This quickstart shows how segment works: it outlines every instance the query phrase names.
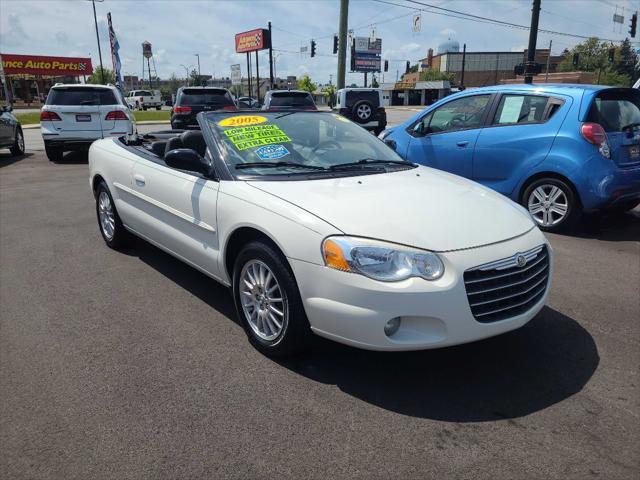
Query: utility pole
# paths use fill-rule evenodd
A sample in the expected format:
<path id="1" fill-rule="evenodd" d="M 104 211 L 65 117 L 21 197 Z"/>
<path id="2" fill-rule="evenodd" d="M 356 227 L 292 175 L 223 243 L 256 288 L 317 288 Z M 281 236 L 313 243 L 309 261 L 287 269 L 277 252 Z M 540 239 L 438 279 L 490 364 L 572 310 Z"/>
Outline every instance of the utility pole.
<path id="1" fill-rule="evenodd" d="M 102 61 L 100 41 L 99 37 L 96 12 L 95 4 L 95 0 L 92 0 L 94 19 L 96 34 L 97 41 L 99 53 L 99 57 L 101 74 L 101 84 L 105 84 L 104 74 L 104 70 Z M 99 0 L 97 1 L 101 1 L 103 0 Z"/>
<path id="2" fill-rule="evenodd" d="M 348 10 L 349 0 L 340 0 L 340 10 L 339 33 L 338 58 L 337 83 L 337 88 L 341 89 L 345 87 L 346 63 L 347 39 Z"/>
<path id="3" fill-rule="evenodd" d="M 527 60 L 525 67 L 524 84 L 531 84 L 533 80 L 533 71 L 534 67 L 538 29 L 539 17 L 541 6 L 541 0 L 533 0 L 531 23 L 527 56 Z"/>
<path id="4" fill-rule="evenodd" d="M 464 76 L 465 72 L 466 54 L 466 43 L 463 44 L 462 65 L 461 74 L 460 89 L 464 91 Z"/>
<path id="5" fill-rule="evenodd" d="M 201 76 L 200 63 L 199 54 L 197 53 L 195 54 L 193 54 L 197 57 L 198 73 L 198 85 L 196 86 L 200 86 L 201 80 Z"/>
<path id="6" fill-rule="evenodd" d="M 270 90 L 273 90 L 274 78 L 273 65 L 272 42 L 272 28 L 270 20 L 268 23 L 269 39 L 269 66 L 270 86 Z"/>
<path id="7" fill-rule="evenodd" d="M 548 83 L 548 76 L 549 72 L 550 60 L 552 45 L 552 40 L 550 40 L 549 45 L 549 51 L 546 64 L 545 83 Z"/>

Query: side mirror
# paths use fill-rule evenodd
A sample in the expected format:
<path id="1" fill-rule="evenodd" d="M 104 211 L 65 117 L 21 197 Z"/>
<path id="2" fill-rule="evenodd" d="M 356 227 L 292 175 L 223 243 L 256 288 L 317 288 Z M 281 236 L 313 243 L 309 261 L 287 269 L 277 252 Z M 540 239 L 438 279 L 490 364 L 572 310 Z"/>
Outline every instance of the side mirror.
<path id="1" fill-rule="evenodd" d="M 424 125 L 421 120 L 414 126 L 413 131 L 415 134 L 422 135 L 425 133 L 425 129 Z"/>
<path id="2" fill-rule="evenodd" d="M 180 148 L 169 151 L 165 154 L 164 159 L 165 163 L 170 167 L 182 170 L 197 172 L 206 175 L 210 174 L 210 167 L 206 160 L 198 154 L 195 150 L 186 148 Z"/>
<path id="3" fill-rule="evenodd" d="M 391 149 L 396 150 L 397 146 L 397 144 L 395 140 L 389 139 L 390 140 L 386 140 L 383 142 L 391 148 Z"/>

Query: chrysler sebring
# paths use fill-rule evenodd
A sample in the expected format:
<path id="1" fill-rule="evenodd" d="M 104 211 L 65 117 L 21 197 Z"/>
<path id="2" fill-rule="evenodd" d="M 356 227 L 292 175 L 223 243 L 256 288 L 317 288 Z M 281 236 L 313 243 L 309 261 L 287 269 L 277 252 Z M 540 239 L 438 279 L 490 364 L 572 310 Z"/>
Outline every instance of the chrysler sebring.
<path id="1" fill-rule="evenodd" d="M 434 348 L 478 340 L 521 327 L 536 315 L 544 305 L 552 275 L 552 249 L 526 210 L 490 189 L 457 176 L 404 161 L 384 143 L 359 126 L 333 113 L 303 111 L 201 112 L 197 118 L 201 130 L 182 132 L 170 131 L 138 136 L 105 139 L 93 143 L 89 152 L 90 184 L 95 196 L 97 217 L 101 234 L 108 247 L 120 248 L 133 233 L 231 288 L 238 315 L 252 344 L 267 355 L 282 355 L 302 349 L 313 333 L 346 344 L 372 350 L 412 350 Z"/>

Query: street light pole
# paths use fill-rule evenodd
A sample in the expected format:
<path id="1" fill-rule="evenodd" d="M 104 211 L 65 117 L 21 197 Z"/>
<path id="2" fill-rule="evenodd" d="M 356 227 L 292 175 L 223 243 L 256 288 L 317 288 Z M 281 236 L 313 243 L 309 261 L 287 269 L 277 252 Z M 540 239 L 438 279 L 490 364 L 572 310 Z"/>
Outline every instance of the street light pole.
<path id="1" fill-rule="evenodd" d="M 348 14 L 348 10 L 349 0 L 341 0 L 340 3 L 339 39 L 338 50 L 337 89 L 345 88 L 346 64 L 347 42 Z"/>
<path id="2" fill-rule="evenodd" d="M 196 54 L 193 54 L 197 57 L 198 71 L 198 84 L 200 84 L 201 80 L 200 62 L 199 55 L 197 52 Z"/>
<path id="3" fill-rule="evenodd" d="M 530 84 L 533 82 L 533 71 L 534 67 L 538 29 L 539 15 L 541 7 L 541 0 L 533 0 L 531 23 L 529 40 L 527 54 L 527 60 L 525 66 L 524 84 Z"/>
<path id="4" fill-rule="evenodd" d="M 97 42 L 98 46 L 99 54 L 100 67 L 101 75 L 100 74 L 102 84 L 106 83 L 105 82 L 104 77 L 104 70 L 102 60 L 101 52 L 101 48 L 98 30 L 97 19 L 95 4 L 95 0 L 92 0 L 93 11 Z M 102 0 L 97 0 L 98 1 L 104 1 Z"/>

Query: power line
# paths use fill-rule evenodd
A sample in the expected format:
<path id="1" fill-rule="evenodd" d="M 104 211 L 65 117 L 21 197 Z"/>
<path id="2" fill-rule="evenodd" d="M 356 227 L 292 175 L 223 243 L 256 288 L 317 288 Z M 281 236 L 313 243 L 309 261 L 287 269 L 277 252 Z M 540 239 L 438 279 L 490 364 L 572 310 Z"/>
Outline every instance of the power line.
<path id="1" fill-rule="evenodd" d="M 441 11 L 427 10 L 418 7 L 418 10 L 440 15 L 482 23 L 486 23 L 513 28 L 525 30 L 530 30 L 530 26 L 518 24 L 482 16 L 472 14 L 425 3 L 414 0 L 406 0 L 404 1 Z M 569 37 L 584 39 L 592 38 L 592 36 L 587 36 L 538 28 L 539 32 Z M 385 0 L 373 0 L 379 3 L 401 6 L 405 8 L 412 9 L 417 8 L 403 4 L 399 4 Z M 612 39 L 597 37 L 601 40 L 613 42 L 619 42 L 619 39 Z"/>

